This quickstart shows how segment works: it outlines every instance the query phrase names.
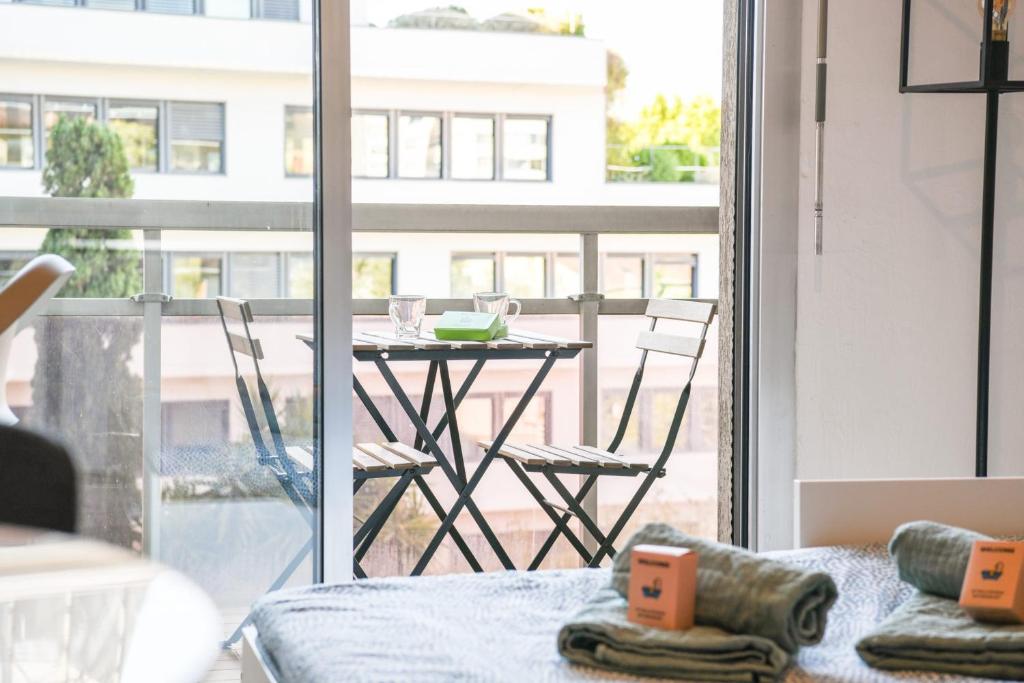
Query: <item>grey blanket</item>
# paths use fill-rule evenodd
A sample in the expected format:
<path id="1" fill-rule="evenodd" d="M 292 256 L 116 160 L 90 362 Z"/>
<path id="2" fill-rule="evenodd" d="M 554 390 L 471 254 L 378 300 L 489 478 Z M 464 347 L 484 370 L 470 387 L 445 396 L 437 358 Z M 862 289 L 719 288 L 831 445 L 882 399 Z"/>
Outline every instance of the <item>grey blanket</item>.
<path id="1" fill-rule="evenodd" d="M 698 553 L 698 581 L 695 620 L 698 624 L 716 626 L 731 632 L 770 638 L 787 652 L 794 653 L 802 646 L 821 642 L 825 632 L 827 614 L 837 597 L 836 585 L 828 574 L 770 559 L 734 547 L 689 536 L 665 524 L 649 524 L 637 532 L 616 556 L 613 565 L 613 585 L 620 594 L 628 595 L 630 549 L 638 543 L 688 547 Z"/>
<path id="2" fill-rule="evenodd" d="M 626 619 L 627 601 L 614 588 L 606 587 L 601 590 L 559 630 L 558 649 L 568 659 L 579 664 L 649 676 L 711 682 L 777 681 L 789 664 L 789 655 L 772 641 L 758 636 L 735 635 L 714 627 L 697 626 L 685 631 L 665 630 L 635 625 Z"/>
<path id="3" fill-rule="evenodd" d="M 919 593 L 894 611 L 878 629 L 860 641 L 857 646 L 858 653 L 868 665 L 891 670 L 920 670 L 1008 680 L 1024 680 L 1024 626 L 1001 626 L 976 622 L 959 607 L 956 601 L 923 593 Z"/>
<path id="4" fill-rule="evenodd" d="M 909 583 L 924 592 L 952 599 L 959 597 L 974 541 L 990 539 L 987 536 L 968 530 L 927 521 L 916 521 L 904 524 L 897 528 L 889 544 L 889 551 L 896 563 L 900 579 Z"/>

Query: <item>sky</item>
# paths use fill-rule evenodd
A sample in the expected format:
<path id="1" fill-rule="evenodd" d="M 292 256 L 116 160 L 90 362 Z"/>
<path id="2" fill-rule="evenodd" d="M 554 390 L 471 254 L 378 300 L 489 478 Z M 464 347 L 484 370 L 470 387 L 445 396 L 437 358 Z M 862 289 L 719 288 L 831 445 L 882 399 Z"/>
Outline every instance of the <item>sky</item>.
<path id="1" fill-rule="evenodd" d="M 630 72 L 626 89 L 621 96 L 618 114 L 630 118 L 659 93 L 689 99 L 699 95 L 709 95 L 719 101 L 721 88 L 722 0 L 534 0 L 530 3 L 519 0 L 364 0 L 369 21 L 381 27 L 397 15 L 438 6 L 459 5 L 480 20 L 508 11 L 523 13 L 530 7 L 541 7 L 555 14 L 577 13 L 582 14 L 588 38 L 600 40 L 623 57 Z"/>

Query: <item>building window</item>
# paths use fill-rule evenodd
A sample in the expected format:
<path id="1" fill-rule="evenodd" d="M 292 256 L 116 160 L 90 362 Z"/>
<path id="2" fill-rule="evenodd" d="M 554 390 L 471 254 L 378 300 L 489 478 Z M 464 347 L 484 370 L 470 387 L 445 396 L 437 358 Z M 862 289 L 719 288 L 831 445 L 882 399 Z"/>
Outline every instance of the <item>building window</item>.
<path id="1" fill-rule="evenodd" d="M 314 266 L 312 254 L 308 253 L 289 253 L 287 257 L 287 290 L 286 294 L 288 298 L 312 299 L 314 295 Z"/>
<path id="2" fill-rule="evenodd" d="M 442 178 L 442 117 L 438 115 L 412 114 L 404 114 L 399 117 L 398 132 L 399 153 L 398 158 L 399 169 L 398 176 L 404 178 Z"/>
<path id="3" fill-rule="evenodd" d="M 503 275 L 502 284 L 503 290 L 516 297 L 525 298 L 545 298 L 547 289 L 546 284 L 546 256 L 542 254 L 508 254 L 503 257 Z"/>
<path id="4" fill-rule="evenodd" d="M 224 105 L 217 103 L 194 103 L 170 102 L 169 108 L 170 152 L 170 170 L 175 171 L 206 173 L 223 173 L 224 122 Z"/>
<path id="5" fill-rule="evenodd" d="M 292 21 L 299 21 L 299 5 L 298 0 L 255 0 L 252 8 L 254 17 L 265 19 Z"/>
<path id="6" fill-rule="evenodd" d="M 553 287 L 552 296 L 559 298 L 564 298 L 580 292 L 581 288 L 579 266 L 579 257 L 575 254 L 555 254 L 553 258 Z"/>
<path id="7" fill-rule="evenodd" d="M 353 114 L 351 135 L 352 145 L 352 176 L 359 178 L 389 178 L 390 157 L 389 152 L 389 116 L 385 113 L 372 113 L 358 112 Z"/>
<path id="8" fill-rule="evenodd" d="M 503 178 L 510 180 L 544 181 L 550 179 L 549 166 L 549 120 L 544 118 L 509 117 L 504 120 L 503 131 Z"/>
<path id="9" fill-rule="evenodd" d="M 280 296 L 280 257 L 278 253 L 235 253 L 230 256 L 229 281 L 230 296 L 247 299 L 276 298 Z"/>
<path id="10" fill-rule="evenodd" d="M 226 400 L 202 400 L 198 401 L 175 401 L 165 402 L 161 404 L 162 446 L 172 450 L 200 451 L 210 448 L 222 448 L 229 440 L 229 426 L 230 402 Z"/>
<path id="11" fill-rule="evenodd" d="M 394 292 L 395 262 L 396 258 L 394 254 L 353 254 L 353 292 L 352 297 L 356 299 L 364 299 L 387 298 Z"/>
<path id="12" fill-rule="evenodd" d="M 31 168 L 35 166 L 33 124 L 34 110 L 31 98 L 6 95 L 0 95 L 0 167 L 11 168 Z"/>
<path id="13" fill-rule="evenodd" d="M 467 298 L 478 292 L 494 291 L 496 271 L 494 254 L 452 254 L 451 261 L 450 280 L 451 296 L 457 298 Z"/>
<path id="14" fill-rule="evenodd" d="M 637 255 L 607 254 L 604 259 L 602 274 L 603 283 L 602 288 L 603 293 L 609 298 L 642 298 L 644 294 L 644 255 Z"/>
<path id="15" fill-rule="evenodd" d="M 694 269 L 695 261 L 692 256 L 655 256 L 652 268 L 652 285 L 650 296 L 656 298 L 691 298 L 694 294 Z"/>
<path id="16" fill-rule="evenodd" d="M 289 107 L 285 108 L 285 170 L 287 175 L 302 176 L 313 175 L 315 154 L 313 135 L 313 113 L 310 107 Z"/>
<path id="17" fill-rule="evenodd" d="M 90 99 L 49 97 L 44 97 L 43 114 L 44 130 L 48 133 L 62 117 L 70 119 L 82 118 L 88 121 L 93 121 L 97 120 L 98 108 L 96 100 Z"/>
<path id="18" fill-rule="evenodd" d="M 109 127 L 116 132 L 120 138 L 130 167 L 135 170 L 156 172 L 159 168 L 159 104 L 153 103 L 115 101 L 110 102 L 107 109 L 107 119 Z"/>
<path id="19" fill-rule="evenodd" d="M 495 178 L 495 121 L 493 117 L 461 115 L 454 115 L 451 121 L 451 178 L 458 179 L 491 180 Z"/>
<path id="20" fill-rule="evenodd" d="M 171 14 L 198 14 L 197 0 L 145 0 L 143 7 L 146 11 Z"/>
<path id="21" fill-rule="evenodd" d="M 0 287 L 2 287 L 7 281 L 21 270 L 35 255 L 33 252 L 9 252 L 5 253 L 0 253 Z"/>
<path id="22" fill-rule="evenodd" d="M 203 13 L 205 16 L 225 18 L 244 19 L 248 19 L 252 16 L 253 4 L 252 0 L 203 0 Z"/>
<path id="23" fill-rule="evenodd" d="M 170 287 L 172 295 L 176 298 L 213 298 L 221 295 L 222 291 L 223 259 L 222 255 L 197 255 L 175 254 L 170 257 L 171 263 L 169 270 L 171 283 Z"/>

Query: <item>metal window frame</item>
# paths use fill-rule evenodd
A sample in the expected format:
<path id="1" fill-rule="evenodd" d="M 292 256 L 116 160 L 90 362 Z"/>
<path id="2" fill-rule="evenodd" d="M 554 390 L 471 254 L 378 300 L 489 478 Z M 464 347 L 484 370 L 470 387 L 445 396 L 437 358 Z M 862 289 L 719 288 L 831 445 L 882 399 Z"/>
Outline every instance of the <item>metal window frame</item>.
<path id="1" fill-rule="evenodd" d="M 488 113 L 471 113 L 460 111 L 453 111 L 446 114 L 448 120 L 447 127 L 449 131 L 449 143 L 445 148 L 444 153 L 449 171 L 447 179 L 465 182 L 494 182 L 499 180 L 498 170 L 499 162 L 498 134 L 499 122 L 499 115 Z M 454 128 L 456 119 L 481 119 L 490 120 L 492 124 L 492 138 L 491 143 L 492 157 L 491 176 L 487 178 L 471 178 L 454 176 L 454 166 L 452 161 L 454 150 Z"/>
<path id="2" fill-rule="evenodd" d="M 554 116 L 541 114 L 501 114 L 501 121 L 502 132 L 501 137 L 502 143 L 500 165 L 500 179 L 505 182 L 524 183 L 548 183 L 553 182 L 553 138 Z M 545 179 L 537 179 L 507 178 L 505 174 L 505 141 L 506 137 L 504 132 L 505 124 L 509 120 L 543 120 L 547 123 Z"/>
<path id="3" fill-rule="evenodd" d="M 14 166 L 4 165 L 0 166 L 0 171 L 30 171 L 40 169 L 39 160 L 40 156 L 39 125 L 39 110 L 38 97 L 30 94 L 25 95 L 5 92 L 0 92 L 0 103 L 7 102 L 14 102 L 27 103 L 31 107 L 30 116 L 30 134 L 32 141 L 32 166 Z"/>
<path id="4" fill-rule="evenodd" d="M 167 163 L 165 172 L 169 174 L 181 175 L 218 176 L 226 176 L 228 172 L 227 155 L 227 119 L 228 111 L 226 102 L 194 100 L 165 100 L 166 108 L 167 152 Z M 174 104 L 194 104 L 219 106 L 222 110 L 221 137 L 219 141 L 221 152 L 221 162 L 219 171 L 197 171 L 174 169 L 172 163 L 172 152 L 174 139 L 170 133 L 173 120 L 173 108 Z M 206 143 L 209 140 L 201 140 Z"/>
<path id="5" fill-rule="evenodd" d="M 387 175 L 382 176 L 352 175 L 353 179 L 380 180 L 385 180 L 397 178 L 397 157 L 395 151 L 397 147 L 397 125 L 394 119 L 392 110 L 380 109 L 353 109 L 352 114 L 353 119 L 357 116 L 382 116 L 386 122 Z"/>
<path id="6" fill-rule="evenodd" d="M 447 154 L 446 150 L 450 149 L 450 132 L 449 127 L 446 123 L 446 112 L 398 109 L 394 111 L 396 135 L 395 158 L 395 173 L 394 178 L 402 180 L 419 181 L 433 181 L 449 179 L 450 164 L 446 158 Z M 441 128 L 440 145 L 441 147 L 439 176 L 404 176 L 400 174 L 401 134 L 401 121 L 403 117 L 439 118 Z"/>

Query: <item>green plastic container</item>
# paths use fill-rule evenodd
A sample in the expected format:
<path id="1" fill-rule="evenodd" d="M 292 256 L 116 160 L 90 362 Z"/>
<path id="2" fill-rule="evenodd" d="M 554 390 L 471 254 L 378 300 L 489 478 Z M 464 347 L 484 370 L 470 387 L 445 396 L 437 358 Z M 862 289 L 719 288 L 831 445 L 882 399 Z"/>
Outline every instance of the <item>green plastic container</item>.
<path id="1" fill-rule="evenodd" d="M 440 317 L 434 327 L 434 334 L 438 339 L 456 341 L 490 341 L 499 335 L 504 329 L 497 314 L 473 312 L 446 311 Z"/>

